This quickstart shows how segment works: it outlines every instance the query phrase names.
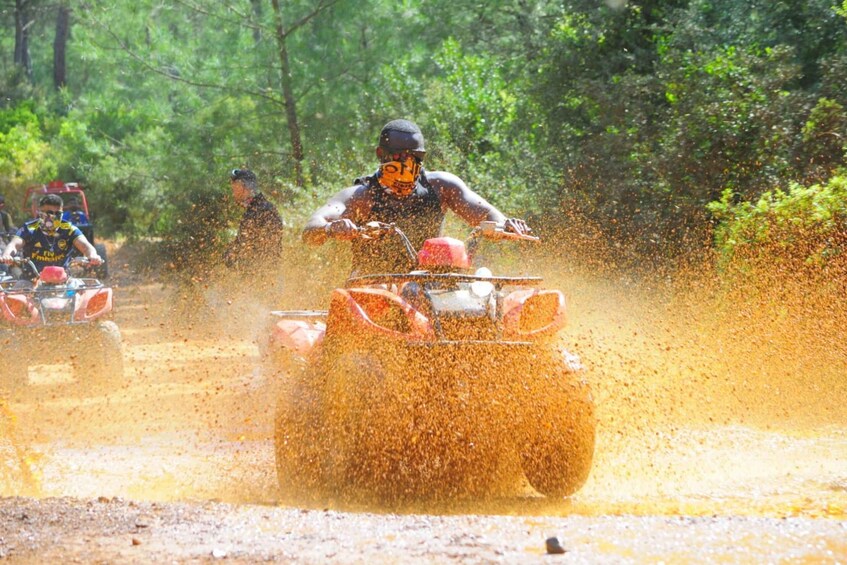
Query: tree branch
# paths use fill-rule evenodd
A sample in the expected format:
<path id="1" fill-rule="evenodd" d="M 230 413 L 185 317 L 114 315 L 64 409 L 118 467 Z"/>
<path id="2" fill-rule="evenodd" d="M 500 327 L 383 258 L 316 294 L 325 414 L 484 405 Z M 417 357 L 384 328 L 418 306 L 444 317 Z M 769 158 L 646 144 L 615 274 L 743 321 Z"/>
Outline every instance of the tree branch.
<path id="1" fill-rule="evenodd" d="M 155 73 L 172 80 L 200 88 L 206 88 L 239 93 L 263 99 L 280 106 L 284 106 L 283 101 L 276 97 L 268 95 L 264 92 L 255 90 L 247 89 L 214 83 L 201 82 L 193 79 L 181 77 L 168 70 L 152 64 L 144 57 L 136 53 L 117 36 L 111 29 L 104 25 L 95 18 L 91 18 L 93 22 L 110 36 L 122 51 L 126 53 L 145 68 Z"/>

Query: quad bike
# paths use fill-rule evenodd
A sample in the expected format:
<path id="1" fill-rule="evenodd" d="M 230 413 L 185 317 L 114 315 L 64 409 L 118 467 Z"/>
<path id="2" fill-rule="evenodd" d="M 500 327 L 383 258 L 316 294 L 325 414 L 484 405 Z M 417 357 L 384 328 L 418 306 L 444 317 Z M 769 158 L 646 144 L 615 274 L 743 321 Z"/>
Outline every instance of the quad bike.
<path id="1" fill-rule="evenodd" d="M 279 387 L 275 434 L 277 473 L 282 493 L 314 500 L 336 499 L 402 502 L 484 495 L 523 478 L 541 495 L 570 496 L 585 483 L 592 463 L 595 437 L 594 403 L 576 358 L 556 347 L 555 337 L 565 322 L 565 300 L 560 290 L 542 290 L 540 277 L 493 276 L 485 267 L 470 275 L 471 257 L 481 239 L 537 239 L 497 229 L 493 222 L 484 222 L 465 243 L 449 237 L 430 238 L 416 254 L 405 235 L 393 225 L 372 223 L 361 230 L 360 237 L 400 237 L 418 268 L 408 273 L 355 276 L 332 292 L 328 311 L 275 311 L 259 350 Z"/>
<path id="2" fill-rule="evenodd" d="M 70 222 L 81 230 L 87 239 L 95 248 L 99 256 L 103 259 L 103 263 L 97 266 L 86 267 L 86 275 L 96 278 L 102 281 L 109 277 L 106 246 L 95 241 L 94 226 L 90 212 L 85 191 L 79 183 L 55 180 L 45 184 L 31 186 L 27 188 L 24 201 L 24 209 L 29 208 L 33 218 L 37 217 L 39 199 L 47 194 L 57 194 L 63 199 L 64 207 L 62 219 Z"/>
<path id="3" fill-rule="evenodd" d="M 83 386 L 90 385 L 95 388 L 110 387 L 123 381 L 123 364 L 120 329 L 110 318 L 113 307 L 113 291 L 97 279 L 72 276 L 89 270 L 88 259 L 80 257 L 71 258 L 67 266 L 46 266 L 39 272 L 32 261 L 18 257 L 14 262 L 24 273 L 25 279 L 17 279 L 7 276 L 0 279 L 0 383 L 16 387 L 28 384 L 28 365 L 36 363 L 71 363 L 77 381 Z"/>

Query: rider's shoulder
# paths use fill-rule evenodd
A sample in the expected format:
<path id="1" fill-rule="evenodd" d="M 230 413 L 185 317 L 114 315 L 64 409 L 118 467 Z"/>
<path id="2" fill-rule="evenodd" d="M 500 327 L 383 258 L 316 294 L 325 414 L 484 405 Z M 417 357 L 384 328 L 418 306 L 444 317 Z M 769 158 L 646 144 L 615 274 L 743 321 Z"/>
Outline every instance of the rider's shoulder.
<path id="1" fill-rule="evenodd" d="M 445 190 L 458 189 L 463 190 L 467 188 L 465 182 L 458 176 L 452 173 L 445 171 L 425 171 L 426 179 L 427 183 L 436 190 Z"/>
<path id="2" fill-rule="evenodd" d="M 369 189 L 370 183 L 366 182 L 355 182 L 356 183 L 339 191 L 336 196 L 340 199 L 348 201 L 355 200 L 363 200 L 369 198 L 371 193 Z M 360 179 L 355 180 L 359 181 Z"/>
<path id="3" fill-rule="evenodd" d="M 359 202 L 365 201 L 368 197 L 365 186 L 356 184 L 351 186 L 346 187 L 340 190 L 330 197 L 323 208 L 329 207 L 336 208 L 339 206 L 346 208 Z"/>

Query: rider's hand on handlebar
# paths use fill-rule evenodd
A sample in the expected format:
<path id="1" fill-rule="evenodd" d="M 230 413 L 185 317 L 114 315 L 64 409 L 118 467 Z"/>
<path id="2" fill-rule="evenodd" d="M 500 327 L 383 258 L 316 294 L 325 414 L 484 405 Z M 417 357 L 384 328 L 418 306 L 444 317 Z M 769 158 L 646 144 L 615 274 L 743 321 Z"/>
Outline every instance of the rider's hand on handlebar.
<path id="1" fill-rule="evenodd" d="M 505 221 L 503 228 L 504 231 L 514 233 L 520 235 L 528 235 L 533 231 L 524 220 L 516 218 L 510 218 Z"/>
<path id="2" fill-rule="evenodd" d="M 96 253 L 88 257 L 89 266 L 90 265 L 95 267 L 103 264 L 103 259 Z"/>
<path id="3" fill-rule="evenodd" d="M 3 253 L 5 254 L 0 255 L 0 263 L 4 264 L 9 265 L 13 264 L 15 262 L 15 258 L 13 256 Z"/>
<path id="4" fill-rule="evenodd" d="M 328 238 L 343 240 L 352 240 L 359 236 L 359 229 L 354 222 L 348 219 L 339 219 L 327 223 L 324 229 Z"/>

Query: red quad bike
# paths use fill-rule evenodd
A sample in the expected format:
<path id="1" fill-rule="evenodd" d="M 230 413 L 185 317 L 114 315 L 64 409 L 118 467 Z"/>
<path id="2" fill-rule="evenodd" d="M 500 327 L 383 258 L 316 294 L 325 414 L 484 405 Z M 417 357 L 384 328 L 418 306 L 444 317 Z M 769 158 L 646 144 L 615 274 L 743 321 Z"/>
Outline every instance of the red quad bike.
<path id="1" fill-rule="evenodd" d="M 109 277 L 105 245 L 95 242 L 94 225 L 92 221 L 85 192 L 79 183 L 55 180 L 45 184 L 31 186 L 27 188 L 24 201 L 24 211 L 29 207 L 33 219 L 37 217 L 39 199 L 47 194 L 58 194 L 64 202 L 62 219 L 70 222 L 81 230 L 85 237 L 95 248 L 99 256 L 103 259 L 103 263 L 96 267 L 87 268 L 88 272 L 86 274 L 102 281 Z"/>
<path id="2" fill-rule="evenodd" d="M 517 487 L 524 478 L 540 494 L 557 497 L 573 494 L 586 482 L 594 454 L 595 424 L 593 399 L 576 357 L 556 347 L 556 334 L 565 324 L 565 298 L 559 290 L 542 290 L 540 277 L 493 276 L 487 268 L 470 275 L 469 249 L 474 250 L 480 239 L 533 239 L 496 228 L 494 222 L 484 222 L 465 243 L 449 237 L 430 238 L 416 254 L 403 233 L 392 225 L 371 223 L 360 232 L 360 237 L 400 237 L 418 267 L 410 273 L 355 276 L 331 293 L 329 311 L 274 311 L 260 351 L 279 388 L 275 441 L 278 478 L 283 495 L 315 502 L 329 499 L 386 503 L 441 500 L 500 493 Z"/>
<path id="3" fill-rule="evenodd" d="M 60 266 L 47 266 L 39 273 L 32 261 L 17 257 L 15 263 L 29 280 L 14 279 L 8 276 L 0 280 L 0 376 L 0 383 L 17 387 L 28 384 L 28 366 L 32 363 L 71 363 L 77 380 L 82 386 L 90 385 L 94 388 L 110 387 L 123 381 L 123 359 L 121 349 L 121 336 L 118 326 L 110 319 L 113 307 L 113 291 L 97 279 L 72 277 L 68 273 L 87 272 L 89 259 L 77 257 L 70 260 L 67 268 Z"/>

